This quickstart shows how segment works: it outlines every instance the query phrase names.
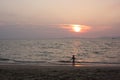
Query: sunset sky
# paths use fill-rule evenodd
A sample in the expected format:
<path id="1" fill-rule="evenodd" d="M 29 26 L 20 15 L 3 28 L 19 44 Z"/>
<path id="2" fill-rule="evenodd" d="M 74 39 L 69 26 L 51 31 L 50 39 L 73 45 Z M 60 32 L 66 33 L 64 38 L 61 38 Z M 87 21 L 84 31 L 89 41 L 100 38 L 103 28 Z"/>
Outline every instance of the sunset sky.
<path id="1" fill-rule="evenodd" d="M 84 37 L 88 38 L 103 37 L 115 37 L 119 36 L 120 38 L 120 0 L 0 0 L 0 39 L 34 39 L 51 38 L 55 38 L 74 37 Z M 83 27 L 82 28 L 80 32 L 76 32 L 72 31 L 74 25 L 78 25 Z"/>

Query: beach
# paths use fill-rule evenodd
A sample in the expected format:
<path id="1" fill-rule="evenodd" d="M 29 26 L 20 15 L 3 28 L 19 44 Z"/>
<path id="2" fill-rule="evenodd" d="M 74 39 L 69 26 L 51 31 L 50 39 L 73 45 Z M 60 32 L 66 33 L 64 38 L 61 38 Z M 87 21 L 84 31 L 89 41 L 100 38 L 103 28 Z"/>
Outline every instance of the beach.
<path id="1" fill-rule="evenodd" d="M 32 65 L 13 65 L 15 64 L 9 65 L 10 64 L 6 65 L 0 65 L 0 80 L 120 80 L 120 67 L 118 66 L 63 66 L 65 65 L 61 66 L 48 66 Z"/>

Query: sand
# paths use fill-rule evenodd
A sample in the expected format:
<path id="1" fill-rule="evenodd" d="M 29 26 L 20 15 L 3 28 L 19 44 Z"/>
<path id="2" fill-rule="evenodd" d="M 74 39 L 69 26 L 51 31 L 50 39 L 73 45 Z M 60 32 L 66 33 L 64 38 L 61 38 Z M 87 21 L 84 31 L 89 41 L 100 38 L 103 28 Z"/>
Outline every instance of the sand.
<path id="1" fill-rule="evenodd" d="M 120 80 L 120 67 L 118 66 L 48 66 L 32 65 L 0 65 L 0 80 Z"/>

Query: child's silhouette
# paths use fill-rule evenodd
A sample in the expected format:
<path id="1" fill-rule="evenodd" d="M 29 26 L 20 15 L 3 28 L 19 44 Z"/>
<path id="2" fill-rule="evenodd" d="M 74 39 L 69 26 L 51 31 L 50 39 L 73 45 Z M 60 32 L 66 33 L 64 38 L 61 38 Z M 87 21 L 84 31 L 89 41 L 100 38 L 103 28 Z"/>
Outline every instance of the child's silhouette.
<path id="1" fill-rule="evenodd" d="M 72 54 L 72 64 L 75 65 L 75 59 L 76 59 L 74 54 L 73 56 Z"/>

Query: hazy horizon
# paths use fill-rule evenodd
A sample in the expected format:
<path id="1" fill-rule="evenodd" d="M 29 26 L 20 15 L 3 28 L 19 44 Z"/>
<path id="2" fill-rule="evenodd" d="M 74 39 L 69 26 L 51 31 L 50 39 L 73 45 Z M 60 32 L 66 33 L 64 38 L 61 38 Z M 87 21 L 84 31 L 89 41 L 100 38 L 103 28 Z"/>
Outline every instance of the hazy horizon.
<path id="1" fill-rule="evenodd" d="M 68 0 L 58 0 L 60 1 L 54 0 L 34 0 L 36 1 L 30 0 L 0 0 L 0 39 L 38 39 L 57 38 L 77 37 L 80 38 L 89 38 L 108 37 L 120 37 L 120 0 L 94 0 Z M 81 32 L 75 32 L 71 31 L 73 25 L 80 25 L 84 26 Z"/>

